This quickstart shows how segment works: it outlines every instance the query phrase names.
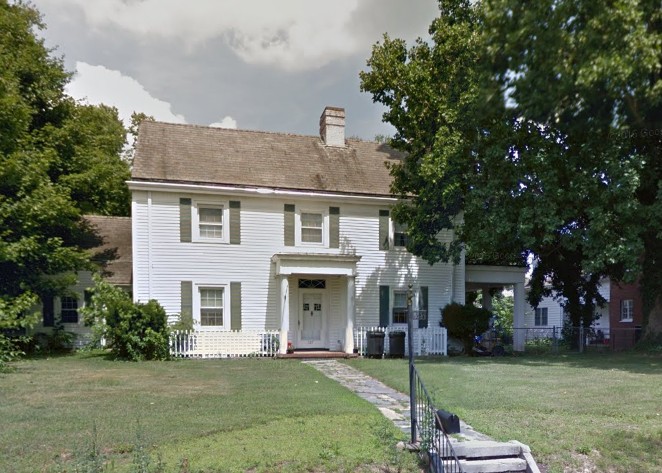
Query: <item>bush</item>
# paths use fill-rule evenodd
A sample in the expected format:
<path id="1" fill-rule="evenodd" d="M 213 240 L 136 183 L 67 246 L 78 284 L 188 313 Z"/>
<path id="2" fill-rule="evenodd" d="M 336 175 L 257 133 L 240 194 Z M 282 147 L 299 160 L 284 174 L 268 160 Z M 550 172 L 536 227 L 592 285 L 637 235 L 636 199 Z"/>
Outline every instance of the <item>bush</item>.
<path id="1" fill-rule="evenodd" d="M 97 276 L 90 306 L 83 310 L 86 323 L 93 326 L 94 344 L 103 339 L 117 358 L 135 361 L 144 360 L 164 360 L 169 358 L 169 332 L 167 324 L 167 315 L 164 309 L 154 300 L 144 303 L 134 303 L 126 292 L 101 280 Z"/>
<path id="2" fill-rule="evenodd" d="M 489 327 L 489 320 L 492 314 L 486 309 L 477 307 L 471 304 L 463 305 L 457 303 L 453 303 L 448 305 L 444 308 L 442 313 L 444 326 L 446 327 L 450 336 L 461 340 L 464 346 L 465 352 L 471 354 L 473 351 L 473 340 L 475 335 L 485 332 Z"/>

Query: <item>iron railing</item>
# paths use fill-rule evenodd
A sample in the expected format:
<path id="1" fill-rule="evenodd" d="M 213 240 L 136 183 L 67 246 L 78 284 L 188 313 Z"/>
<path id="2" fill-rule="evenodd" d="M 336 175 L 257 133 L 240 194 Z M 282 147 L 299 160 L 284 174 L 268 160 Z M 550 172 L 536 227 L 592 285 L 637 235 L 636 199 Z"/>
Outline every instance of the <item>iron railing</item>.
<path id="1" fill-rule="evenodd" d="M 411 364 L 410 368 L 413 379 L 413 398 L 415 407 L 412 411 L 412 432 L 416 432 L 422 450 L 427 454 L 429 461 L 429 471 L 436 473 L 463 473 L 462 467 L 447 434 L 443 430 L 441 421 L 426 388 L 415 367 Z"/>

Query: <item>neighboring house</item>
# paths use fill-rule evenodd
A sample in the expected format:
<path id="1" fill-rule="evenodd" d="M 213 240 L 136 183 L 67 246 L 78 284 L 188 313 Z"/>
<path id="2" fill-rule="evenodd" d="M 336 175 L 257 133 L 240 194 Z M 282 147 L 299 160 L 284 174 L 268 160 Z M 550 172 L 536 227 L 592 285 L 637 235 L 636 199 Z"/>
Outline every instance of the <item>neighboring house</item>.
<path id="1" fill-rule="evenodd" d="M 464 303 L 465 265 L 446 263 L 431 265 L 406 251 L 406 229 L 391 220 L 391 208 L 397 201 L 390 192 L 391 177 L 384 163 L 398 163 L 403 156 L 383 144 L 345 139 L 345 109 L 326 107 L 320 119 L 320 137 L 226 129 L 143 121 L 140 127 L 131 180 L 128 184 L 132 194 L 133 295 L 135 300 L 157 299 L 174 321 L 178 314 L 191 314 L 197 331 L 214 330 L 238 331 L 273 330 L 280 332 L 280 351 L 284 353 L 289 341 L 298 349 L 323 349 L 352 353 L 356 326 L 406 327 L 407 288 L 413 286 L 415 308 L 428 312 L 429 320 L 416 322 L 421 325 L 439 326 L 441 308 L 453 301 Z M 449 242 L 454 236 L 448 231 L 439 237 Z"/>
<path id="2" fill-rule="evenodd" d="M 610 318 L 611 345 L 613 349 L 619 350 L 631 348 L 639 339 L 643 322 L 643 303 L 640 290 L 638 283 L 630 284 L 625 284 L 612 282 L 610 287 L 611 295 L 609 306 Z"/>
<path id="3" fill-rule="evenodd" d="M 103 273 L 104 279 L 108 282 L 122 288 L 127 291 L 131 292 L 132 280 L 131 219 L 127 217 L 91 216 L 84 217 L 96 230 L 103 243 L 92 251 L 95 256 L 106 251 L 111 253 L 115 256 L 108 264 Z M 42 299 L 41 309 L 42 319 L 33 329 L 33 333 L 50 333 L 57 319 L 61 321 L 65 330 L 76 335 L 74 343 L 77 348 L 85 345 L 90 334 L 90 328 L 85 326 L 79 310 L 89 302 L 89 294 L 87 290 L 93 286 L 92 273 L 88 271 L 82 271 L 77 274 L 78 280 L 68 295 Z"/>
<path id="4" fill-rule="evenodd" d="M 557 330 L 557 336 L 560 336 L 560 331 L 564 326 L 565 313 L 562 299 L 555 296 L 543 297 L 536 309 L 527 304 L 525 315 L 525 328 L 535 334 L 547 336 L 551 336 L 551 330 L 555 327 Z M 609 339 L 610 329 L 610 312 L 613 283 L 610 282 L 609 278 L 605 278 L 600 282 L 599 292 L 606 301 L 605 306 L 596 308 L 596 314 L 599 317 L 593 322 L 592 327 L 596 332 L 600 330 L 605 339 Z"/>

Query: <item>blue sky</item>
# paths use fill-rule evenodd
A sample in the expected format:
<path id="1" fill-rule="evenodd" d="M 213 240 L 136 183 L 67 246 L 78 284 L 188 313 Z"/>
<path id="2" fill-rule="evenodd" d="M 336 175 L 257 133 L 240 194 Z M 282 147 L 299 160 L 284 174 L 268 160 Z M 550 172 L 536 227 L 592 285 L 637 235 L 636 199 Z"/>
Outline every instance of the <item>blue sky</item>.
<path id="1" fill-rule="evenodd" d="M 335 0 L 331 2 L 310 0 L 33 0 L 48 28 L 42 33 L 48 46 L 64 57 L 65 67 L 75 73 L 67 91 L 77 99 L 116 106 L 124 120 L 135 110 L 143 112 L 163 121 L 317 135 L 319 117 L 325 105 L 345 107 L 347 115 L 347 135 L 372 140 L 376 134 L 392 134 L 393 130 L 381 121 L 382 108 L 359 90 L 358 72 L 364 69 L 373 44 L 386 32 L 392 37 L 401 37 L 411 43 L 416 37 L 426 36 L 429 25 L 438 12 L 436 0 Z"/>

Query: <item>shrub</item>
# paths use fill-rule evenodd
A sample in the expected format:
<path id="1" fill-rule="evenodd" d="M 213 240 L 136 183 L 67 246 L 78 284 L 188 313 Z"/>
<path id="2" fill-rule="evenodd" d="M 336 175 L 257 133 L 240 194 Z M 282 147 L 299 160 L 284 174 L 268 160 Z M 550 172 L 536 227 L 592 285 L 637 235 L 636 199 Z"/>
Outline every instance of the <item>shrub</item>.
<path id="1" fill-rule="evenodd" d="M 489 327 L 490 312 L 486 309 L 477 307 L 471 304 L 463 305 L 457 303 L 453 303 L 446 306 L 443 310 L 443 324 L 447 329 L 450 336 L 461 340 L 464 346 L 465 352 L 471 354 L 473 346 L 473 339 L 475 335 L 485 332 Z"/>
<path id="2" fill-rule="evenodd" d="M 86 323 L 92 325 L 95 343 L 105 338 L 106 343 L 117 358 L 135 361 L 144 360 L 163 360 L 169 358 L 169 332 L 167 324 L 167 315 L 164 309 L 154 300 L 144 303 L 134 303 L 128 294 L 120 289 L 107 283 L 96 277 L 90 306 L 83 310 Z"/>

